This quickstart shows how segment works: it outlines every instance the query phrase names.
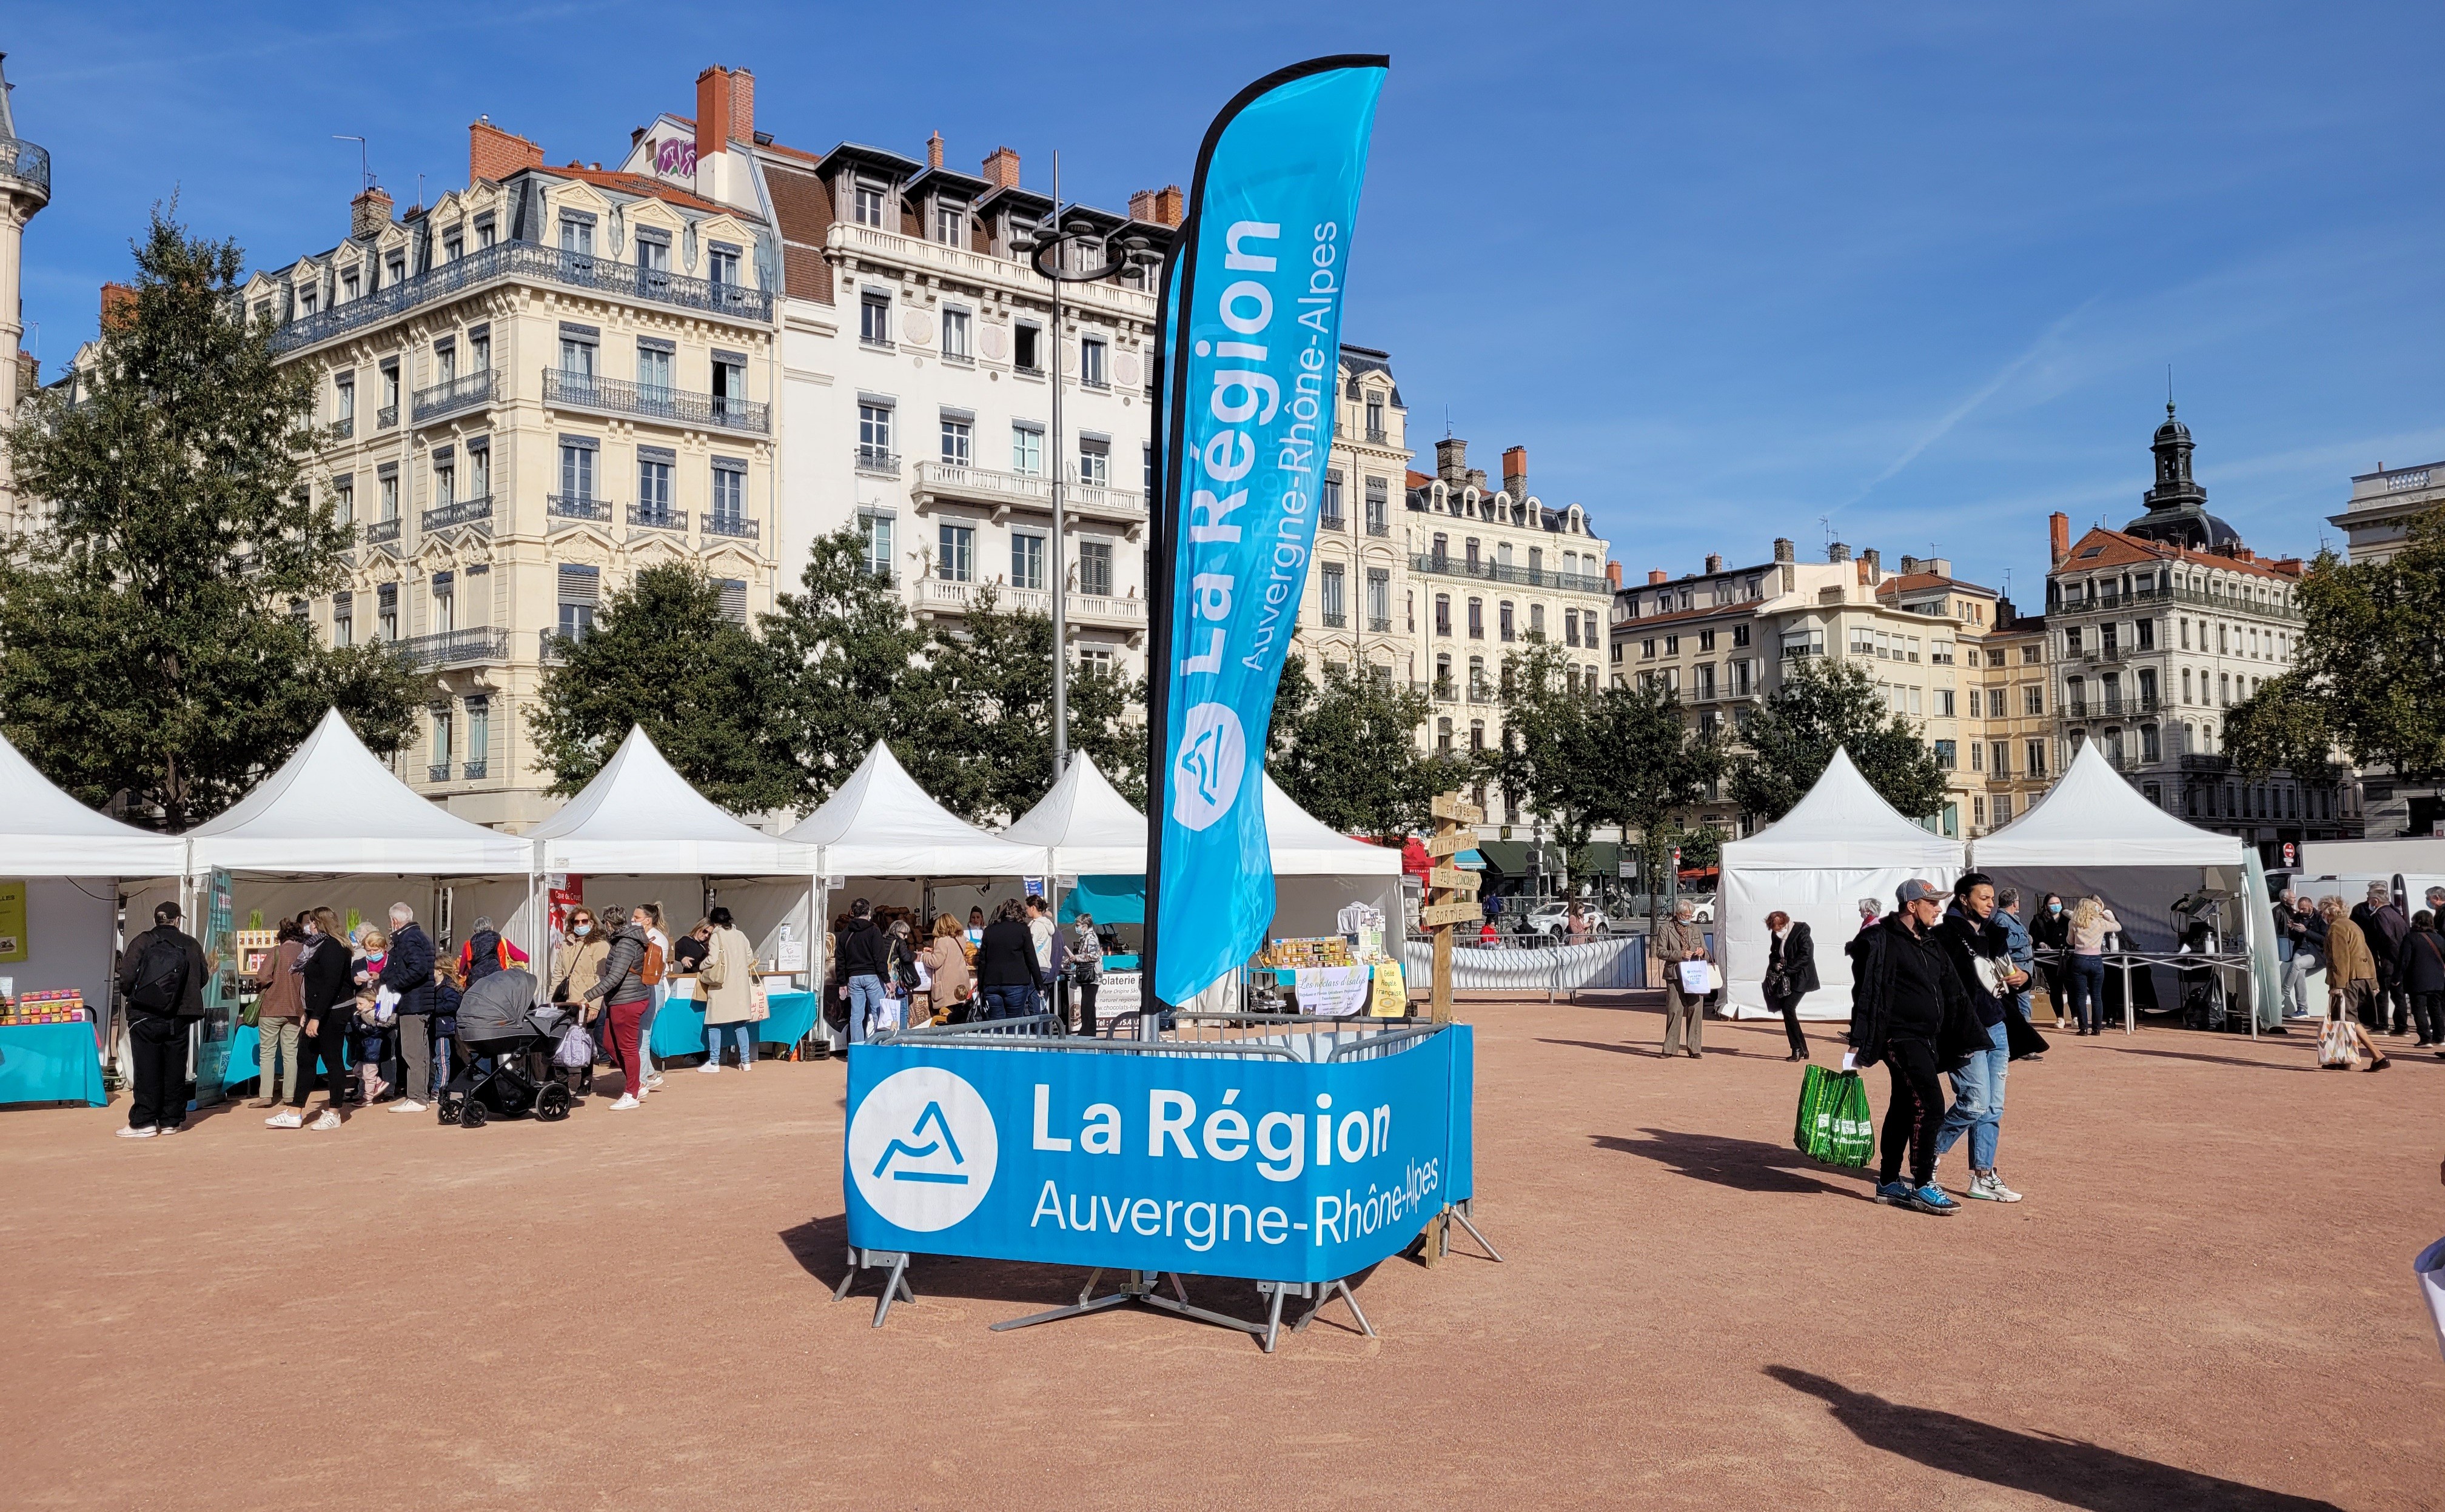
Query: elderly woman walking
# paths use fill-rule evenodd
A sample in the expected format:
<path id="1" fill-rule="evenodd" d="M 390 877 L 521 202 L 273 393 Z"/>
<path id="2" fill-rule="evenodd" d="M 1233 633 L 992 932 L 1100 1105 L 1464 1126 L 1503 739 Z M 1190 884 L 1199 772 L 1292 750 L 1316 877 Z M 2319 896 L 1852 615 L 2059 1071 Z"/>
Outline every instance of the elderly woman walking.
<path id="1" fill-rule="evenodd" d="M 706 1074 L 720 1072 L 724 1040 L 735 1040 L 739 1071 L 753 1070 L 756 1058 L 755 968 L 756 963 L 753 943 L 736 927 L 730 909 L 719 905 L 708 912 L 705 922 L 710 927 L 707 955 L 699 972 L 704 991 L 708 1058 L 700 1070 Z"/>
<path id="2" fill-rule="evenodd" d="M 2366 1021 L 2380 1007 L 2379 978 L 2375 959 L 2362 927 L 2350 918 L 2340 896 L 2329 896 L 2320 900 L 2319 912 L 2326 924 L 2329 1018 Z"/>
<path id="3" fill-rule="evenodd" d="M 1666 1026 L 1662 1055 L 1669 1059 L 1677 1053 L 1694 1058 L 1702 1058 L 1704 1007 L 1708 993 L 1704 986 L 1693 992 L 1686 988 L 1680 969 L 1684 962 L 1710 962 L 1704 930 L 1694 921 L 1694 905 L 1685 899 L 1674 902 L 1672 917 L 1658 929 L 1652 943 L 1654 958 L 1661 963 L 1664 978 Z"/>
<path id="4" fill-rule="evenodd" d="M 305 933 L 300 920 L 282 918 L 275 931 L 275 948 L 261 976 L 253 980 L 259 995 L 257 1001 L 259 1076 L 257 1096 L 250 1106 L 260 1110 L 303 1100 L 304 1076 L 300 1063 L 304 1012 L 303 983 L 295 966 L 304 950 Z"/>

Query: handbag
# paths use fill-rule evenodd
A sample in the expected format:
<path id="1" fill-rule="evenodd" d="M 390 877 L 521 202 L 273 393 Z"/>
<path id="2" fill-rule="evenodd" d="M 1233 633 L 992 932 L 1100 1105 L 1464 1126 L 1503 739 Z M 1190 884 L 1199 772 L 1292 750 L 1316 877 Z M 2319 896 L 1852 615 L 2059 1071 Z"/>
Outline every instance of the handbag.
<path id="1" fill-rule="evenodd" d="M 1812 1159 L 1839 1167 L 1857 1168 L 1865 1165 L 1874 1152 L 1874 1129 L 1868 1095 L 1861 1078 L 1856 1071 L 1836 1072 L 1812 1064 L 1804 1069 L 1794 1138 L 1795 1147 Z"/>
<path id="2" fill-rule="evenodd" d="M 761 978 L 750 980 L 747 1022 L 761 1022 L 771 1017 L 766 989 Z"/>
<path id="3" fill-rule="evenodd" d="M 583 1070 L 591 1066 L 594 1056 L 594 1041 L 584 1026 L 572 1024 L 563 1035 L 553 1054 L 553 1064 L 564 1069 Z"/>
<path id="4" fill-rule="evenodd" d="M 1704 961 L 1685 961 L 1677 963 L 1675 968 L 1681 992 L 1685 996 L 1697 996 L 1711 990 L 1711 963 Z"/>
<path id="5" fill-rule="evenodd" d="M 1980 984 L 1989 996 L 1997 999 L 2015 995 L 2009 980 L 2010 968 L 2007 962 L 1984 955 L 1971 955 L 1971 960 Z"/>
<path id="6" fill-rule="evenodd" d="M 2321 1069 L 2374 1071 L 2386 1064 L 2387 1058 L 2357 1022 L 2347 1017 L 2334 1017 L 2322 1027 L 2319 1041 L 2319 1065 Z"/>
<path id="7" fill-rule="evenodd" d="M 712 949 L 699 969 L 699 978 L 704 987 L 714 990 L 722 989 L 726 982 L 726 951 L 724 945 L 725 931 L 717 930 L 714 935 Z"/>

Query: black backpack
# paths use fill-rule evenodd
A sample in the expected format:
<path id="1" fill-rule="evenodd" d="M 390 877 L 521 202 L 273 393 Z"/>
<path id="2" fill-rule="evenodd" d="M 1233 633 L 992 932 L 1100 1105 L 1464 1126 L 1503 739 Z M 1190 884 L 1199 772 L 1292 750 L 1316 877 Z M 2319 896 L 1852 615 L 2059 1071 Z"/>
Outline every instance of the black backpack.
<path id="1" fill-rule="evenodd" d="M 189 961 L 182 943 L 176 935 L 149 932 L 138 959 L 127 999 L 139 1007 L 164 1014 L 175 1013 L 179 1004 Z"/>

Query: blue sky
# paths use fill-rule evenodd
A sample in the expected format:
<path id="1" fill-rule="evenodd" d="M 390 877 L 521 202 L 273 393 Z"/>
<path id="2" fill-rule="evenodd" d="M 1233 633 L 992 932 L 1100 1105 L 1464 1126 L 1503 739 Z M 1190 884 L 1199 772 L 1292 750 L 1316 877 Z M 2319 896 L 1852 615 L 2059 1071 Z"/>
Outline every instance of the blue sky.
<path id="1" fill-rule="evenodd" d="M 551 161 L 610 159 L 656 111 L 692 111 L 694 74 L 714 61 L 756 70 L 759 126 L 811 149 L 856 139 L 915 155 L 937 128 L 962 167 L 1007 141 L 1041 187 L 1057 146 L 1073 196 L 1118 207 L 1131 189 L 1185 179 L 1206 120 L 1241 83 L 1297 57 L 1361 48 L 1393 55 L 1355 251 L 1345 335 L 1392 351 L 1421 453 L 1450 424 L 1493 473 L 1505 444 L 1528 445 L 1536 493 L 1588 504 L 1628 571 L 1694 569 L 1705 551 L 1759 560 L 1778 534 L 1820 551 L 1829 527 L 1855 546 L 1950 557 L 1961 574 L 2035 597 L 2049 510 L 2118 525 L 2137 512 L 2170 363 L 2212 503 L 2263 551 L 2314 551 L 2358 472 L 2445 457 L 2439 115 L 2425 67 L 2445 33 L 2436 5 L 1965 4 L 981 6 L 418 4 L 414 6 L 88 4 L 16 8 L 5 39 L 20 132 L 54 152 L 55 199 L 28 233 L 25 293 L 48 373 L 93 329 L 97 284 L 121 271 L 148 203 L 177 192 L 185 217 L 272 264 L 337 240 L 357 176 L 356 133 L 401 205 L 464 181 L 467 122 L 479 113 L 542 141 Z"/>

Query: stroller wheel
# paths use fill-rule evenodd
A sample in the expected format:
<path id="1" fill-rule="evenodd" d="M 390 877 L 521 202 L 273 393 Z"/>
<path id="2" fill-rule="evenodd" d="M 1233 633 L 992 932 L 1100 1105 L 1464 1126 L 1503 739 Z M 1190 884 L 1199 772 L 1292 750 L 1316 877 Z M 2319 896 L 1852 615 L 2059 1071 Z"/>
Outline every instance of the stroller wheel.
<path id="1" fill-rule="evenodd" d="M 547 1085 L 538 1092 L 534 1106 L 534 1114 L 540 1121 L 558 1121 L 566 1118 L 570 1111 L 571 1100 L 569 1090 L 564 1084 L 554 1082 Z"/>
<path id="2" fill-rule="evenodd" d="M 445 1094 L 437 1102 L 436 1109 L 438 1122 L 442 1125 L 455 1125 L 459 1124 L 468 1099 L 464 1097 Z"/>
<path id="3" fill-rule="evenodd" d="M 470 1097 L 463 1100 L 458 1122 L 460 1127 L 467 1129 L 480 1128 L 487 1120 L 487 1109 L 479 1099 Z"/>

